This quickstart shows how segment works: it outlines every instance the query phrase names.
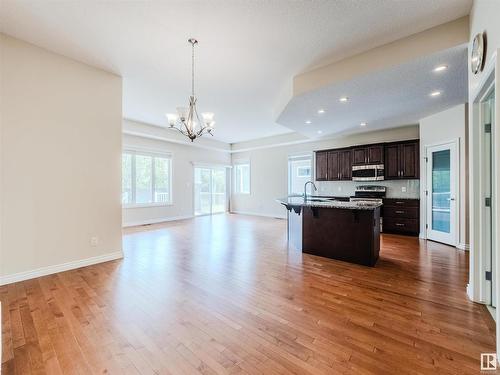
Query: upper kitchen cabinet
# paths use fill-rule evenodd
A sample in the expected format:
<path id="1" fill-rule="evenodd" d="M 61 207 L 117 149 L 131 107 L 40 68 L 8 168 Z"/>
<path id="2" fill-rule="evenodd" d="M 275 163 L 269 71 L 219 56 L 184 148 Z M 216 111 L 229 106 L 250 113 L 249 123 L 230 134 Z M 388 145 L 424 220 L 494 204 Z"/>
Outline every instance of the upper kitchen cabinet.
<path id="1" fill-rule="evenodd" d="M 378 164 L 384 164 L 384 145 L 379 144 L 377 145 L 356 146 L 352 150 L 352 165 Z"/>
<path id="2" fill-rule="evenodd" d="M 416 140 L 409 141 L 389 143 L 385 145 L 385 180 L 400 179 L 419 179 L 419 141 Z"/>
<path id="3" fill-rule="evenodd" d="M 328 178 L 328 152 L 326 151 L 317 151 L 316 154 L 316 164 L 315 179 L 318 181 L 326 181 Z"/>
<path id="4" fill-rule="evenodd" d="M 316 181 L 328 181 L 351 180 L 352 176 L 352 154 L 350 149 L 338 149 L 340 150 L 322 151 L 316 151 Z"/>

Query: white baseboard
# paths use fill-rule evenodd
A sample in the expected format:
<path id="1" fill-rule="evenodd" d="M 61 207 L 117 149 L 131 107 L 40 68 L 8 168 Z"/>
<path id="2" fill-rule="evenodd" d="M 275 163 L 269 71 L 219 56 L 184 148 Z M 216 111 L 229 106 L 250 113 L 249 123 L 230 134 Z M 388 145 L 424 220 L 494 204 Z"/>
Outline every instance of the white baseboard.
<path id="1" fill-rule="evenodd" d="M 244 211 L 239 211 L 233 210 L 229 213 L 234 214 L 246 215 L 255 216 L 268 217 L 272 218 L 281 219 L 286 219 L 286 216 L 280 215 L 267 214 L 254 212 Z"/>
<path id="2" fill-rule="evenodd" d="M 122 227 L 128 227 L 145 225 L 154 224 L 165 222 L 180 220 L 189 219 L 195 217 L 192 215 L 183 215 L 185 216 L 167 217 L 150 219 L 142 220 L 144 221 L 126 222 L 122 223 Z"/>
<path id="3" fill-rule="evenodd" d="M 26 271 L 4 276 L 0 276 L 0 285 L 4 285 L 12 283 L 31 279 L 52 274 L 66 271 L 104 262 L 123 258 L 123 251 L 118 251 L 116 252 L 110 253 L 85 259 L 54 265 L 39 268 L 34 270 Z"/>
<path id="4" fill-rule="evenodd" d="M 461 243 L 459 243 L 456 247 L 459 249 L 469 251 L 470 247 L 469 244 Z"/>

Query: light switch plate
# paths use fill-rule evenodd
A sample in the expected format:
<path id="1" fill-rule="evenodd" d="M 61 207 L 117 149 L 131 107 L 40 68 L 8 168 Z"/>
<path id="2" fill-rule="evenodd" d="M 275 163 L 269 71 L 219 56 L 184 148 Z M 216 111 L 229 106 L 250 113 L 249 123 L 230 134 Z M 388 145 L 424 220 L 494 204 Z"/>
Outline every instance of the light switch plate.
<path id="1" fill-rule="evenodd" d="M 404 191 L 404 193 L 407 192 L 407 189 L 404 185 L 401 189 L 403 193 Z"/>

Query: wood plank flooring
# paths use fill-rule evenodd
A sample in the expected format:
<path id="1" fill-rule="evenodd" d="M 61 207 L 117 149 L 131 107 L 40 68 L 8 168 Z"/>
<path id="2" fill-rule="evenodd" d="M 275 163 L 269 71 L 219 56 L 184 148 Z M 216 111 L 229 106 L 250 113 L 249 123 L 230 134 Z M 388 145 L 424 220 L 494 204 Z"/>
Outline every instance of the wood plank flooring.
<path id="1" fill-rule="evenodd" d="M 484 306 L 469 302 L 465 293 L 468 268 L 468 254 L 443 245 L 402 236 L 382 235 L 381 260 L 374 269 L 302 254 L 286 248 L 286 222 L 282 220 L 235 215 L 217 215 L 127 230 L 124 235 L 124 259 L 0 287 L 3 345 L 2 374 L 237 374 L 458 374 L 479 373 L 480 352 L 494 352 L 494 326 Z"/>

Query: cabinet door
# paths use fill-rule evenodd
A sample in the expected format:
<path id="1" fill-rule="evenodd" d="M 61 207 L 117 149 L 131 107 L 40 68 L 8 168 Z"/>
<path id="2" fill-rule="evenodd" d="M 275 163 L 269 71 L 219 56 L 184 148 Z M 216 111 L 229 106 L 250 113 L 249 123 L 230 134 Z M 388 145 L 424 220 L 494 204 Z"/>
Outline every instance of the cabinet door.
<path id="1" fill-rule="evenodd" d="M 384 152 L 383 145 L 374 145 L 376 146 L 371 146 L 367 148 L 367 155 L 368 163 L 373 164 L 383 164 L 384 160 Z"/>
<path id="2" fill-rule="evenodd" d="M 340 179 L 343 180 L 351 180 L 352 178 L 352 154 L 351 150 L 344 150 L 339 153 L 339 161 Z"/>
<path id="3" fill-rule="evenodd" d="M 400 179 L 400 173 L 399 150 L 399 145 L 397 144 L 385 145 L 385 179 L 389 180 L 390 179 Z"/>
<path id="4" fill-rule="evenodd" d="M 328 177 L 328 181 L 335 181 L 340 179 L 339 158 L 340 151 L 331 151 L 329 152 L 328 153 L 328 173 L 327 171 Z"/>
<path id="5" fill-rule="evenodd" d="M 419 146 L 418 142 L 413 142 L 411 143 L 405 143 L 401 144 L 400 149 L 400 154 L 401 176 L 403 178 L 419 178 Z"/>
<path id="6" fill-rule="evenodd" d="M 316 168 L 315 179 L 318 181 L 322 181 L 327 180 L 327 175 L 328 169 L 327 165 L 328 161 L 327 155 L 329 154 L 326 152 L 316 152 Z"/>
<path id="7" fill-rule="evenodd" d="M 352 164 L 355 165 L 362 165 L 367 163 L 367 148 L 361 147 L 357 147 L 352 149 Z"/>

